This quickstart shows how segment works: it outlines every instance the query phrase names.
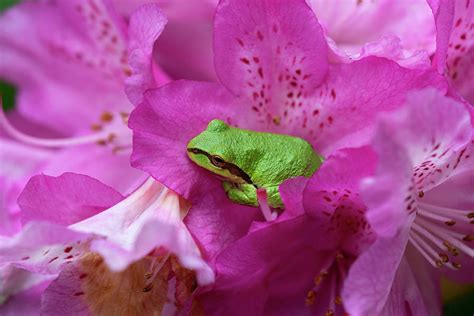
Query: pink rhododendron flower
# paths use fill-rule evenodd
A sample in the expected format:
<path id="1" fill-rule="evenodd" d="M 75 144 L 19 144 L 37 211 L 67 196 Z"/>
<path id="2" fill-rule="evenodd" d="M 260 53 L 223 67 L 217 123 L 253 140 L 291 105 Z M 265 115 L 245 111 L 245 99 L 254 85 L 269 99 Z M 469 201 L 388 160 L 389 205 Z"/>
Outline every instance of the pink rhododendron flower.
<path id="1" fill-rule="evenodd" d="M 400 314 L 405 312 L 404 305 L 387 302 L 403 292 L 411 295 L 416 304 L 410 305 L 411 313 L 417 315 L 436 315 L 441 313 L 436 298 L 433 294 L 428 302 L 422 302 L 423 290 L 433 291 L 429 278 L 435 269 L 472 282 L 472 272 L 474 251 L 471 244 L 474 237 L 472 223 L 474 204 L 472 192 L 474 176 L 472 124 L 469 113 L 464 105 L 447 98 L 432 89 L 410 95 L 405 107 L 398 112 L 382 118 L 375 133 L 373 145 L 379 156 L 379 165 L 374 176 L 364 182 L 362 193 L 368 207 L 367 217 L 373 229 L 380 236 L 371 248 L 359 257 L 351 270 L 345 289 L 345 303 L 349 313 L 355 315 L 377 314 L 382 312 Z M 459 273 L 451 273 L 459 269 Z"/>
<path id="2" fill-rule="evenodd" d="M 131 308 L 121 304 L 113 305 L 114 295 L 129 295 L 135 291 L 136 301 L 129 303 L 138 307 L 145 300 L 144 311 L 158 311 L 163 308 L 170 278 L 175 279 L 177 305 L 183 304 L 182 292 L 192 287 L 194 276 L 184 271 L 182 267 L 196 271 L 197 280 L 201 286 L 213 281 L 213 273 L 200 257 L 200 252 L 182 221 L 188 207 L 181 203 L 178 196 L 153 180 L 149 180 L 124 200 L 118 192 L 89 177 L 75 174 L 65 174 L 57 178 L 38 176 L 31 179 L 19 199 L 24 214 L 25 228 L 16 236 L 2 244 L 0 261 L 34 272 L 50 275 L 59 275 L 43 293 L 42 312 L 56 314 L 59 310 L 66 311 L 67 303 L 58 305 L 61 300 L 75 302 L 66 312 L 73 313 L 83 310 L 93 311 L 106 305 L 115 310 Z M 150 296 L 143 297 L 142 292 L 165 297 L 154 303 Z M 120 286 L 126 283 L 131 284 L 121 294 Z M 98 290 L 106 298 L 100 299 L 94 295 Z M 121 303 L 128 304 L 124 298 Z"/>

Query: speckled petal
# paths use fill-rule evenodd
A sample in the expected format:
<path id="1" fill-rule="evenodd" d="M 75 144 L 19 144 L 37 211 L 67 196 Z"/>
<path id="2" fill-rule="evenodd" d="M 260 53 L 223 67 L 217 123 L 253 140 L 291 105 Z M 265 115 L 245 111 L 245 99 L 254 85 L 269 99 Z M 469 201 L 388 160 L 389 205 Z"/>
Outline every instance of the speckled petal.
<path id="1" fill-rule="evenodd" d="M 247 107 L 253 109 L 261 121 L 266 123 L 271 122 L 278 113 L 274 113 L 292 90 L 298 86 L 307 95 L 312 94 L 317 86 L 321 84 L 326 76 L 328 67 L 326 42 L 316 17 L 310 8 L 302 1 L 267 1 L 245 0 L 243 1 L 221 1 L 217 9 L 214 25 L 214 50 L 216 71 L 223 85 L 235 94 L 246 98 Z"/>
<path id="2" fill-rule="evenodd" d="M 143 99 L 143 94 L 146 90 L 157 87 L 165 83 L 169 80 L 153 59 L 154 44 L 162 32 L 167 22 L 166 18 L 157 5 L 153 4 L 147 4 L 134 11 L 130 18 L 129 27 L 129 44 L 128 48 L 129 54 L 129 62 L 132 73 L 125 81 L 127 95 L 133 104 L 139 104 Z"/>

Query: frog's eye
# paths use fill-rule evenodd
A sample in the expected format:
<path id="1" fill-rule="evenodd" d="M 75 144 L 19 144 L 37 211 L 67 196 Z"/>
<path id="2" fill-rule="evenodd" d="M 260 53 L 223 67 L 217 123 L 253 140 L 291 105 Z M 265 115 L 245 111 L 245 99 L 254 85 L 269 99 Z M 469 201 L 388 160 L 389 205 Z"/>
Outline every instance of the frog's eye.
<path id="1" fill-rule="evenodd" d="M 224 167 L 224 166 L 226 163 L 221 157 L 214 155 L 210 157 L 210 160 L 213 165 L 220 168 Z"/>

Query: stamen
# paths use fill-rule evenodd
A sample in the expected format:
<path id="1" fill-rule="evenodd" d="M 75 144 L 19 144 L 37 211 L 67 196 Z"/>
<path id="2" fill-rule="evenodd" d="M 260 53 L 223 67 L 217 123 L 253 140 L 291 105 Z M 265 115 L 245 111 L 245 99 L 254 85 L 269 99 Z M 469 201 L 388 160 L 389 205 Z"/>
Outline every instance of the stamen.
<path id="1" fill-rule="evenodd" d="M 153 284 L 154 280 L 160 271 L 168 260 L 170 256 L 170 252 L 160 259 L 160 260 L 156 266 L 157 256 L 154 257 L 151 264 L 150 271 L 145 274 L 145 279 L 147 280 L 144 289 L 143 287 L 143 292 L 147 292 L 151 290 L 153 288 Z"/>
<path id="2" fill-rule="evenodd" d="M 445 241 L 446 242 L 450 243 L 451 245 L 460 250 L 472 257 L 474 257 L 474 250 L 470 248 L 459 240 L 463 239 L 463 235 L 458 234 L 454 232 L 441 229 L 440 228 L 430 224 L 422 219 L 416 219 L 420 221 L 421 221 L 425 227 L 434 229 L 439 236 L 444 239 L 443 245 Z"/>
<path id="3" fill-rule="evenodd" d="M 275 220 L 278 214 L 276 212 L 272 212 L 268 204 L 267 193 L 265 189 L 264 188 L 261 188 L 257 189 L 257 197 L 261 211 L 267 221 L 270 221 Z"/>
<path id="4" fill-rule="evenodd" d="M 103 132 L 97 133 L 90 135 L 74 137 L 66 138 L 52 139 L 38 138 L 33 136 L 27 135 L 18 130 L 9 122 L 2 109 L 0 109 L 0 124 L 7 133 L 8 135 L 17 140 L 26 144 L 43 147 L 59 147 L 74 146 L 78 145 L 94 143 L 102 140 L 108 136 L 108 132 Z M 1 107 L 1 101 L 0 104 Z"/>
<path id="5" fill-rule="evenodd" d="M 315 302 L 316 296 L 316 292 L 312 290 L 311 290 L 307 293 L 305 302 L 306 306 L 310 306 L 314 304 Z"/>
<path id="6" fill-rule="evenodd" d="M 436 252 L 424 241 L 415 233 L 413 232 L 411 233 L 410 234 L 409 239 L 411 243 L 419 252 L 432 266 L 437 267 L 442 267 L 443 265 L 441 261 L 433 260 L 435 259 L 432 258 L 436 256 Z"/>
<path id="7" fill-rule="evenodd" d="M 328 275 L 328 272 L 324 271 L 322 272 L 314 278 L 314 284 L 317 286 L 319 286 L 327 275 Z"/>
<path id="8" fill-rule="evenodd" d="M 452 266 L 456 269 L 460 269 L 461 268 L 461 264 L 457 263 L 454 263 L 453 261 Z"/>
<path id="9" fill-rule="evenodd" d="M 463 237 L 463 239 L 464 241 L 469 242 L 474 240 L 474 235 L 472 234 L 470 234 Z"/>
<path id="10" fill-rule="evenodd" d="M 468 211 L 461 210 L 452 208 L 437 206 L 430 204 L 422 203 L 418 203 L 419 207 L 428 212 L 442 216 L 448 216 L 450 221 L 451 220 L 456 220 L 460 222 L 467 222 L 470 214 L 466 214 Z"/>
<path id="11" fill-rule="evenodd" d="M 434 214 L 431 212 L 425 210 L 420 207 L 418 209 L 418 213 L 421 217 L 422 216 L 435 220 L 446 223 L 448 222 L 452 222 L 456 223 L 450 218 L 446 218 L 446 217 Z M 451 226 L 453 225 L 448 225 L 448 224 L 446 225 Z"/>

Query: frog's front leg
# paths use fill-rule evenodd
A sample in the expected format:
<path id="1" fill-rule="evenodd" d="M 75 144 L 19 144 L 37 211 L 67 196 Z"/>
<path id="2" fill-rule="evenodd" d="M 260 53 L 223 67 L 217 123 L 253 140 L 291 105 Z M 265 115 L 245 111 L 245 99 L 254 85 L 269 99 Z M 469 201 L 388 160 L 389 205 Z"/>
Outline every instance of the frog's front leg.
<path id="1" fill-rule="evenodd" d="M 251 206 L 258 207 L 258 202 L 256 193 L 256 189 L 253 185 L 249 184 L 235 184 L 230 182 L 224 181 L 223 184 L 224 189 L 229 199 L 236 203 Z"/>
<path id="2" fill-rule="evenodd" d="M 268 203 L 271 208 L 280 209 L 284 209 L 284 205 L 281 199 L 281 197 L 279 191 L 279 186 L 277 185 L 275 186 L 270 186 L 266 188 Z"/>

